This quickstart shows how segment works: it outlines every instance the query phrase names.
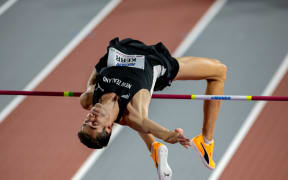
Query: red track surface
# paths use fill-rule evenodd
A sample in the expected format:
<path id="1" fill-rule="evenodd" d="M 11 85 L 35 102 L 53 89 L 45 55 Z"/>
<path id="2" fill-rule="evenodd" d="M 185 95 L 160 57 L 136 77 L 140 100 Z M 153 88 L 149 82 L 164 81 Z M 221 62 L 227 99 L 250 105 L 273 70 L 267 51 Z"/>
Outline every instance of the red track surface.
<path id="1" fill-rule="evenodd" d="M 288 161 L 287 152 L 288 146 L 287 141 L 288 133 L 287 129 L 288 123 L 287 118 L 288 114 L 286 102 L 268 102 L 251 128 L 248 134 L 224 171 L 219 179 L 224 180 L 244 180 L 254 180 L 258 179 L 265 180 L 282 180 L 287 179 L 288 175 L 287 167 Z M 287 88 L 288 90 L 288 72 L 285 76 L 277 88 L 273 95 L 288 95 Z"/>
<path id="2" fill-rule="evenodd" d="M 0 145 L 1 143 L 0 169 L 1 179 L 27 179 L 31 180 L 35 179 L 39 180 L 52 179 L 68 179 L 76 172 L 91 152 L 79 143 L 76 134 L 79 128 L 81 120 L 84 116 L 86 112 L 81 109 L 77 98 L 70 98 L 28 97 L 21 105 L 12 112 L 0 126 Z M 115 36 L 122 38 L 129 37 L 140 39 L 149 44 L 161 41 L 165 43 L 172 52 L 213 2 L 213 0 L 200 1 L 182 0 L 180 4 L 178 0 L 160 0 L 156 1 L 148 0 L 144 1 L 140 0 L 125 0 L 58 66 L 35 90 L 53 90 L 62 91 L 72 89 L 76 91 L 84 91 L 86 81 L 96 62 L 105 52 L 108 41 Z"/>

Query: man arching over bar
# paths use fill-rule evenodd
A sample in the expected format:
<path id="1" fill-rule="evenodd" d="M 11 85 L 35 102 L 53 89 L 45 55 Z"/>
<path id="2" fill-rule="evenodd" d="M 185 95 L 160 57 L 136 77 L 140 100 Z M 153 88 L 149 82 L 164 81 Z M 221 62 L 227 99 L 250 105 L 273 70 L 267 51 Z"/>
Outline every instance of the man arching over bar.
<path id="1" fill-rule="evenodd" d="M 137 131 L 147 146 L 156 167 L 159 179 L 164 180 L 169 180 L 172 176 L 172 171 L 167 162 L 168 154 L 168 150 L 165 145 L 155 140 L 155 137 L 172 144 L 179 143 L 186 148 L 193 146 L 198 152 L 206 167 L 212 169 L 216 168 L 213 159 L 213 147 L 214 145 L 213 136 L 215 124 L 220 107 L 220 101 L 213 101 L 205 100 L 203 108 L 204 116 L 202 132 L 201 134 L 191 139 L 185 138 L 183 129 L 177 128 L 174 130 L 170 130 L 151 120 L 148 115 L 148 110 L 153 91 L 159 91 L 168 86 L 175 80 L 207 80 L 206 94 L 211 95 L 222 95 L 226 76 L 226 66 L 219 61 L 214 59 L 194 57 L 187 57 L 173 58 L 165 46 L 161 43 L 149 46 L 137 40 L 129 39 L 120 40 L 116 38 L 111 40 L 106 53 L 100 60 L 91 74 L 87 84 L 87 90 L 80 96 L 80 103 L 84 109 L 90 110 L 82 124 L 78 136 L 81 142 L 90 148 L 99 149 L 104 147 L 108 144 L 114 123 L 127 126 Z"/>

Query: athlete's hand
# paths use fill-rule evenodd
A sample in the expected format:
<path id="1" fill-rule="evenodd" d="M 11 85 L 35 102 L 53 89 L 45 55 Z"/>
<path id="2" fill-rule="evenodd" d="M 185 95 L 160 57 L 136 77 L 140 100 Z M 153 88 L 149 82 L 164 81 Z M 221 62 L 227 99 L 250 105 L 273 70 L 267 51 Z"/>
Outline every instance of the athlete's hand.
<path id="1" fill-rule="evenodd" d="M 187 148 L 191 146 L 190 141 L 190 139 L 189 139 L 184 136 L 184 132 L 183 129 L 179 128 L 177 128 L 174 130 L 177 134 L 178 132 L 177 140 L 178 138 L 178 141 L 183 147 Z"/>
<path id="2" fill-rule="evenodd" d="M 85 91 L 85 92 L 81 94 L 80 99 L 80 103 L 83 108 L 87 110 L 90 110 L 93 105 L 92 102 L 93 104 L 93 92 L 89 92 Z"/>

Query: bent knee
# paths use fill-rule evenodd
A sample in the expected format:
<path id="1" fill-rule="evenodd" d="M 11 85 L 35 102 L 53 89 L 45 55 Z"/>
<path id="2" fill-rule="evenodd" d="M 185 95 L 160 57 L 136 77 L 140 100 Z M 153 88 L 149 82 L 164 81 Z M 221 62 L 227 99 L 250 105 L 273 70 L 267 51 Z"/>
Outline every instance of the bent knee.
<path id="1" fill-rule="evenodd" d="M 226 80 L 226 78 L 227 66 L 225 64 L 221 63 L 220 63 L 216 66 L 218 66 L 219 76 L 220 79 L 224 81 Z"/>
<path id="2" fill-rule="evenodd" d="M 220 60 L 216 59 L 209 59 L 210 61 L 216 64 L 222 64 Z"/>
<path id="3" fill-rule="evenodd" d="M 220 61 L 221 60 L 215 59 L 211 59 L 212 62 L 215 63 L 215 67 L 217 70 L 217 79 L 219 79 L 225 81 L 226 79 L 227 66 Z"/>

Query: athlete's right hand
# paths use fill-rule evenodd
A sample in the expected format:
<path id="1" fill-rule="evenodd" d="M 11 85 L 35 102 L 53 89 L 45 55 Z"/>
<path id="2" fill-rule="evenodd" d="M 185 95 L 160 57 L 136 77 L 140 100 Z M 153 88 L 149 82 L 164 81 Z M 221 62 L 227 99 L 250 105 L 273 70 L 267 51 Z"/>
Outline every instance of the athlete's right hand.
<path id="1" fill-rule="evenodd" d="M 178 138 L 178 141 L 183 147 L 187 148 L 191 146 L 190 141 L 190 139 L 185 137 L 184 134 L 184 133 L 183 129 L 179 128 L 177 128 L 174 130 L 177 134 L 178 132 L 177 140 Z"/>
<path id="2" fill-rule="evenodd" d="M 86 91 L 82 93 L 80 97 L 80 103 L 83 108 L 87 110 L 88 110 L 92 109 L 90 108 L 93 107 L 93 91 Z"/>

